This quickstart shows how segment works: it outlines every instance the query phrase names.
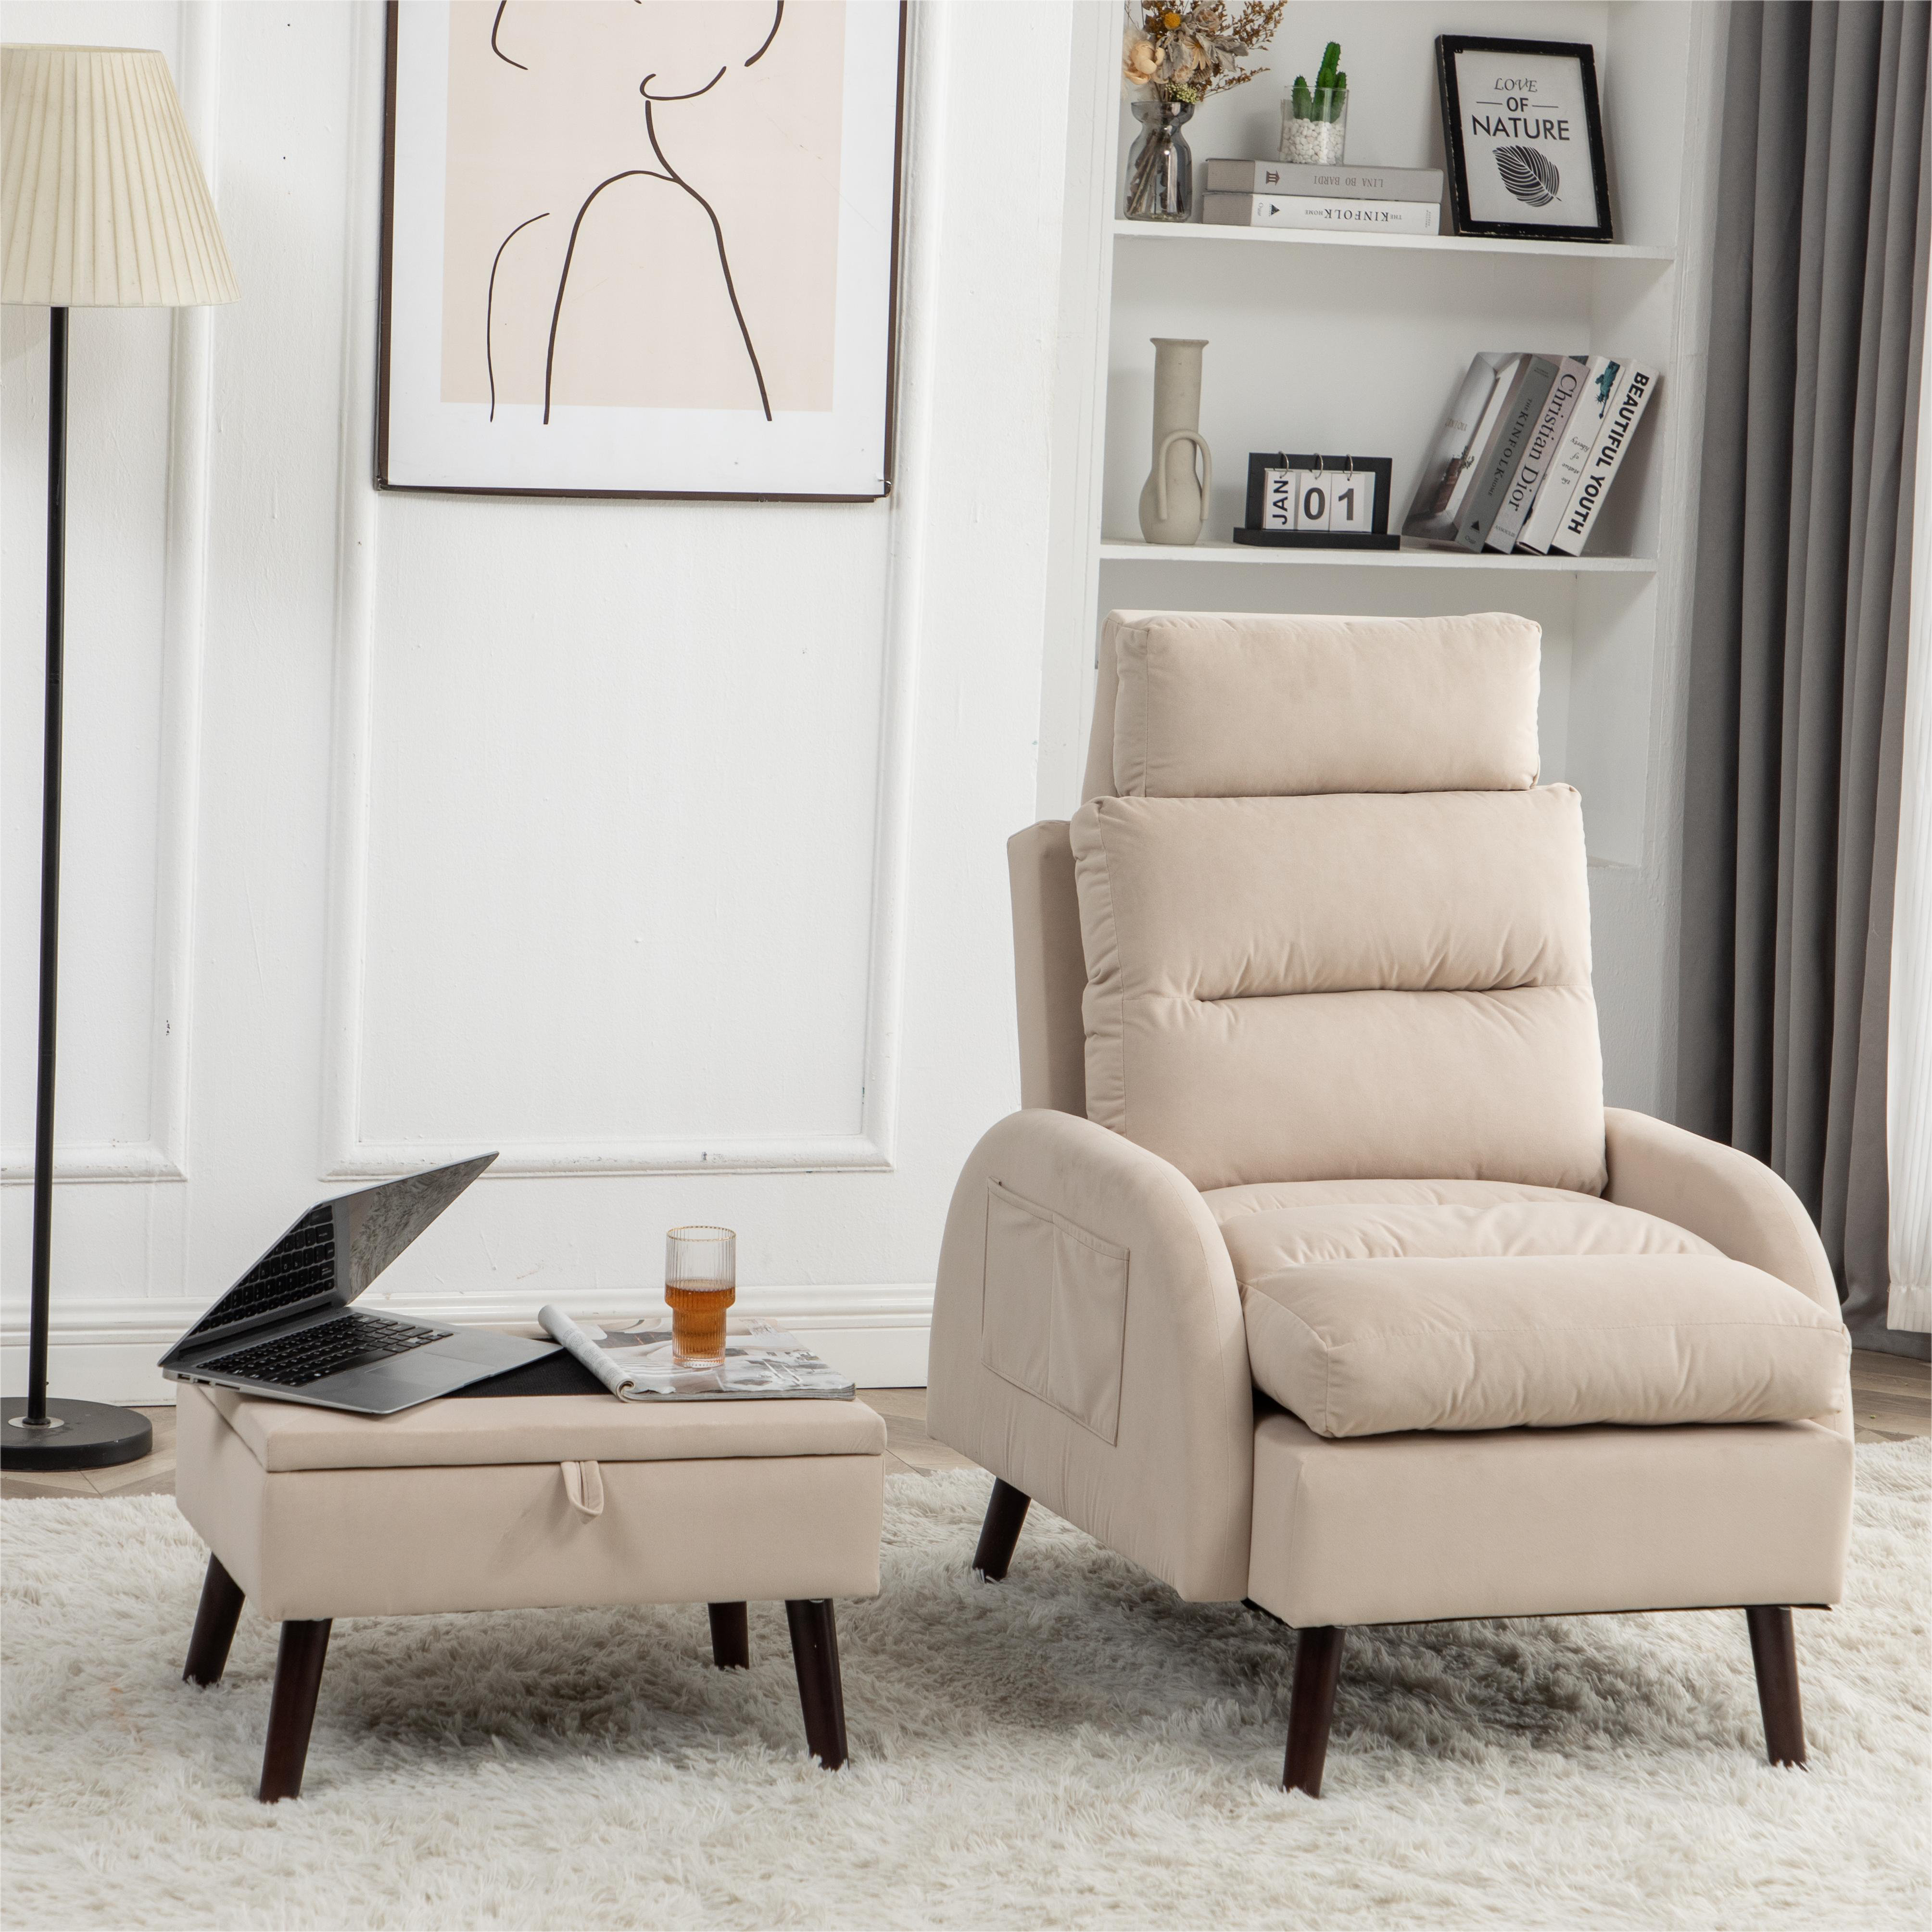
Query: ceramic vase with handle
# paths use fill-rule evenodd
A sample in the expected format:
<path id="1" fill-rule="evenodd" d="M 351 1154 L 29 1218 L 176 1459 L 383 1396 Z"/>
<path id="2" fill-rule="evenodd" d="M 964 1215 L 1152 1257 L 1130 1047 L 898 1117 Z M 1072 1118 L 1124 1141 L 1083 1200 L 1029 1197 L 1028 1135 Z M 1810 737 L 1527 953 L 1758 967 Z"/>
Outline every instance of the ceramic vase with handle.
<path id="1" fill-rule="evenodd" d="M 1212 454 L 1198 430 L 1202 351 L 1208 344 L 1202 340 L 1151 338 L 1156 352 L 1154 395 L 1152 469 L 1139 498 L 1138 514 L 1143 537 L 1150 544 L 1191 545 L 1196 541 L 1204 525 L 1212 488 Z"/>

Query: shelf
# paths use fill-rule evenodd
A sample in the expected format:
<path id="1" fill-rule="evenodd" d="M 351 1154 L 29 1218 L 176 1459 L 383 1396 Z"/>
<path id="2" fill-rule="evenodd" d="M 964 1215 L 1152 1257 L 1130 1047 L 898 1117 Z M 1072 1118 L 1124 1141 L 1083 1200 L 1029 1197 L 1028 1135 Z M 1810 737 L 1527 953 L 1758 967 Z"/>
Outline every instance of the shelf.
<path id="1" fill-rule="evenodd" d="M 1098 553 L 1102 562 L 1222 564 L 1300 567 L 1381 568 L 1580 574 L 1606 573 L 1654 574 L 1658 567 L 1654 559 L 1616 556 L 1504 555 L 1490 553 L 1467 554 L 1429 550 L 1324 550 L 1304 548 L 1280 549 L 1208 541 L 1190 546 L 1154 545 L 1137 539 L 1102 539 Z"/>
<path id="2" fill-rule="evenodd" d="M 1670 246 L 1389 234 L 1346 235 L 1294 230 L 1246 227 L 1196 222 L 1166 224 L 1116 220 L 1111 225 L 1115 239 L 1166 243 L 1222 242 L 1246 245 L 1286 245 L 1348 249 L 1402 250 L 1442 254 L 1491 254 L 1560 257 L 1606 262 L 1673 262 L 1677 250 Z"/>

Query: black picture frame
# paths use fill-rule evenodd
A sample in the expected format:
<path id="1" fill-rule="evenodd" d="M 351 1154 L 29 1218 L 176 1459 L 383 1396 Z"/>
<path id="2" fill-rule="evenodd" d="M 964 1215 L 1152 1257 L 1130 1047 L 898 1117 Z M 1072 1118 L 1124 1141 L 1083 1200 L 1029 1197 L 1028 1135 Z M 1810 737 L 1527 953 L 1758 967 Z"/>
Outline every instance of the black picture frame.
<path id="1" fill-rule="evenodd" d="M 1594 48 L 1588 44 L 1444 34 L 1436 39 L 1437 68 L 1452 225 L 1456 235 L 1484 238 L 1555 241 L 1606 244 L 1615 241 Z M 1456 64 L 1458 55 L 1471 52 L 1530 56 L 1575 62 L 1578 68 L 1596 218 L 1591 226 L 1474 218 L 1472 214 L 1468 160 L 1462 135 L 1463 108 Z"/>
<path id="2" fill-rule="evenodd" d="M 1401 539 L 1388 530 L 1393 465 L 1391 458 L 1252 452 L 1249 455 L 1244 525 L 1231 532 L 1234 543 L 1252 547 L 1365 550 L 1397 549 Z M 1266 472 L 1271 468 L 1315 470 L 1338 475 L 1351 472 L 1371 474 L 1376 478 L 1376 506 L 1370 532 L 1358 533 L 1271 530 L 1262 527 Z"/>
<path id="3" fill-rule="evenodd" d="M 374 460 L 370 482 L 378 492 L 425 496 L 596 500 L 866 503 L 890 499 L 897 488 L 903 281 L 905 254 L 907 131 L 910 33 L 910 0 L 898 0 L 883 429 L 879 487 L 860 492 L 645 489 L 485 485 L 398 482 L 391 476 L 390 431 L 399 29 L 402 0 L 386 0 L 383 164 L 377 292 Z"/>

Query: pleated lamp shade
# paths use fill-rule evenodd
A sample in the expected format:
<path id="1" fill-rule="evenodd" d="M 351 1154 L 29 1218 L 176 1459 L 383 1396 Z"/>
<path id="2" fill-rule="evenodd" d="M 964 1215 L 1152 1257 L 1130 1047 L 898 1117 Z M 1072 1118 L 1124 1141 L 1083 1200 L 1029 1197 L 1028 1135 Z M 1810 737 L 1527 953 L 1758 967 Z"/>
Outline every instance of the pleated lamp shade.
<path id="1" fill-rule="evenodd" d="M 180 307 L 232 302 L 239 291 L 209 194 L 165 59 L 158 50 L 10 44 L 0 50 L 0 302 L 58 307 Z"/>

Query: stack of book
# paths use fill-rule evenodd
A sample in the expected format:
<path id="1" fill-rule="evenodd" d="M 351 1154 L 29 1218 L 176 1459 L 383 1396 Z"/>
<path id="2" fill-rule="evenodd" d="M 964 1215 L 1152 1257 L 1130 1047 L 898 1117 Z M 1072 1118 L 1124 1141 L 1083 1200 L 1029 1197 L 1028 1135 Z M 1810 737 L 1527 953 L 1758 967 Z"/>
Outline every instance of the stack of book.
<path id="1" fill-rule="evenodd" d="M 1439 233 L 1442 171 L 1231 160 L 1208 160 L 1202 220 L 1213 224 L 1288 228 L 1341 233 L 1395 233 L 1433 236 Z"/>
<path id="2" fill-rule="evenodd" d="M 1402 532 L 1403 538 L 1462 550 L 1582 555 L 1659 379 L 1656 372 L 1624 358 L 1483 352 L 1473 360 L 1424 470 Z"/>

